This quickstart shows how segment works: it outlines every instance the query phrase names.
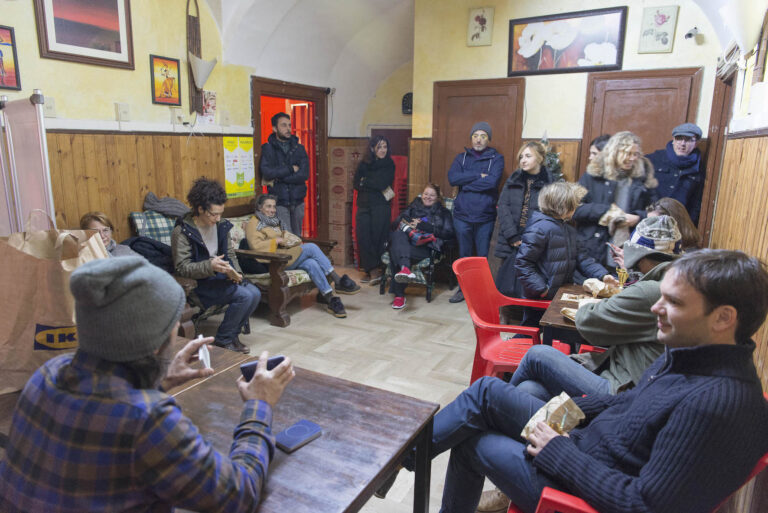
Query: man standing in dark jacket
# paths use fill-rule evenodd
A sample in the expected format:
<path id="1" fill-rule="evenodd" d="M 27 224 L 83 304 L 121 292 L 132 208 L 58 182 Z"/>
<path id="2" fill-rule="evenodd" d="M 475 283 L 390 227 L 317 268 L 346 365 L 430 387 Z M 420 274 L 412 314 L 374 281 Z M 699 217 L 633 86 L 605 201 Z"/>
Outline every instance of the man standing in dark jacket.
<path id="1" fill-rule="evenodd" d="M 259 169 L 263 180 L 272 182 L 268 187 L 269 193 L 277 196 L 277 217 L 295 234 L 301 237 L 305 206 L 304 202 L 307 191 L 306 181 L 309 177 L 309 160 L 304 146 L 299 143 L 298 138 L 291 133 L 291 120 L 288 114 L 279 111 L 271 119 L 274 134 L 270 135 L 266 144 L 262 145 Z"/>
<path id="2" fill-rule="evenodd" d="M 659 197 L 670 197 L 677 200 L 685 206 L 694 224 L 698 224 L 698 219 L 700 211 L 705 175 L 701 160 L 701 153 L 696 147 L 697 142 L 701 139 L 702 131 L 698 126 L 692 123 L 684 123 L 674 128 L 672 132 L 673 140 L 667 143 L 666 148 L 652 153 L 646 156 L 653 164 L 655 171 L 655 176 L 659 183 L 657 190 Z"/>
<path id="3" fill-rule="evenodd" d="M 504 171 L 504 157 L 488 145 L 492 136 L 491 126 L 486 122 L 477 122 L 470 132 L 471 148 L 467 148 L 455 158 L 448 172 L 448 178 L 451 186 L 458 186 L 459 190 L 454 202 L 453 215 L 455 232 L 458 240 L 460 257 L 477 256 L 487 257 L 496 216 L 496 206 L 498 195 L 498 185 Z M 460 289 L 448 300 L 454 304 L 465 300 Z"/>

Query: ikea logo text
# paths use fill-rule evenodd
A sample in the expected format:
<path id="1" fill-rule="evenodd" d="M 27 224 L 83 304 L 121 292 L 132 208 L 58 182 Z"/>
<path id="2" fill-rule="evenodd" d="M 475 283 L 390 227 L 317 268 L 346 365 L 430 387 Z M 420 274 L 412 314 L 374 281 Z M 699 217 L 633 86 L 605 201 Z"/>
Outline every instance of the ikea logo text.
<path id="1" fill-rule="evenodd" d="M 34 346 L 34 350 L 60 350 L 75 349 L 77 346 L 77 326 L 64 326 L 54 327 L 37 324 L 35 329 Z"/>

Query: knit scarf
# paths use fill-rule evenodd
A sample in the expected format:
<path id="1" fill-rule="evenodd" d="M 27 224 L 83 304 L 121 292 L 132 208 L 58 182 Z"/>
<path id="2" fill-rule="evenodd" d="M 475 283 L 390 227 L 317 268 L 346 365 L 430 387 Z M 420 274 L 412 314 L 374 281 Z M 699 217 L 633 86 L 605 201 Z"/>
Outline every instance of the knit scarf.
<path id="1" fill-rule="evenodd" d="M 691 169 L 697 172 L 699 171 L 700 159 L 700 153 L 698 149 L 694 149 L 691 153 L 685 156 L 680 156 L 675 153 L 673 147 L 673 141 L 669 141 L 666 146 L 666 155 L 669 161 L 678 169 L 683 170 Z"/>
<path id="2" fill-rule="evenodd" d="M 278 228 L 282 231 L 287 229 L 281 222 L 277 216 L 270 217 L 266 215 L 260 211 L 256 211 L 255 214 L 259 221 L 257 228 L 259 230 L 268 227 Z"/>

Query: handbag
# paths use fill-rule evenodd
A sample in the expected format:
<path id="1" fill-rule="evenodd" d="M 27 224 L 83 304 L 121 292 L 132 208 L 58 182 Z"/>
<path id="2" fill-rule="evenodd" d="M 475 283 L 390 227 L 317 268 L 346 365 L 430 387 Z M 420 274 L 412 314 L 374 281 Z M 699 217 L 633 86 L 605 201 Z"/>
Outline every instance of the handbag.
<path id="1" fill-rule="evenodd" d="M 110 257 L 97 231 L 93 230 L 63 230 L 51 229 L 11 234 L 8 238 L 0 239 L 0 283 L 4 283 L 6 291 L 0 298 L 0 395 L 20 390 L 37 368 L 50 358 L 75 349 L 77 345 L 77 333 L 75 320 L 74 299 L 69 288 L 69 278 L 73 270 L 89 260 Z"/>
<path id="2" fill-rule="evenodd" d="M 419 246 L 427 244 L 436 240 L 434 234 L 422 231 L 414 228 L 408 224 L 405 220 L 401 220 L 399 224 L 398 229 L 402 230 L 408 235 L 410 243 L 413 245 Z"/>
<path id="3" fill-rule="evenodd" d="M 390 186 L 388 186 L 381 192 L 384 197 L 386 201 L 388 201 L 392 200 L 395 196 L 395 194 L 393 190 Z"/>

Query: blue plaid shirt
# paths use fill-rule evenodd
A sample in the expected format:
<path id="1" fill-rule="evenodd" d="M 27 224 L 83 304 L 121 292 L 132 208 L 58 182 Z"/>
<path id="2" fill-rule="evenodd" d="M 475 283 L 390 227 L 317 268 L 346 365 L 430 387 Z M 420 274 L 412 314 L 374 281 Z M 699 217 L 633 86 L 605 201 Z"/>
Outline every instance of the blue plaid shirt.
<path id="1" fill-rule="evenodd" d="M 235 429 L 229 458 L 215 450 L 204 440 L 190 420 L 184 416 L 173 398 L 158 390 L 133 388 L 126 367 L 79 352 L 54 358 L 38 369 L 23 390 L 14 413 L 5 460 L 0 461 L 0 512 L 81 512 L 85 511 L 156 512 L 172 511 L 173 505 L 201 512 L 210 511 L 239 512 L 254 510 L 259 502 L 260 492 L 275 446 L 271 433 L 272 409 L 266 402 L 245 401 L 239 425 Z"/>

